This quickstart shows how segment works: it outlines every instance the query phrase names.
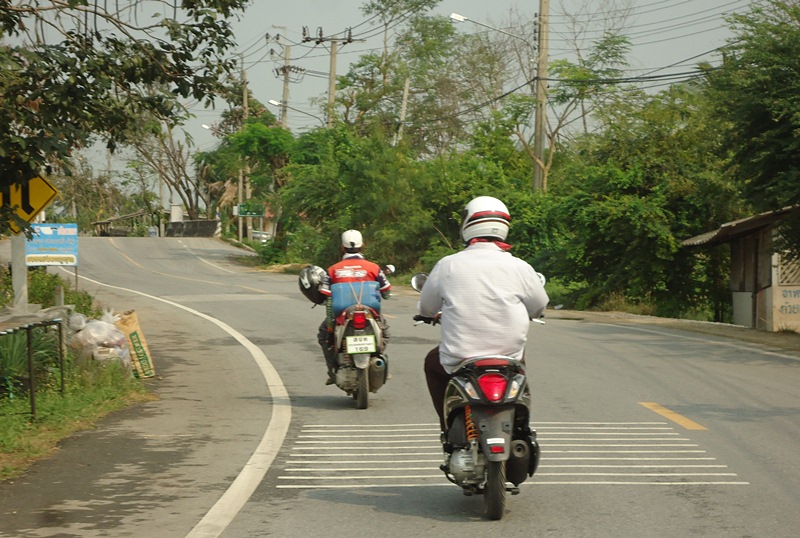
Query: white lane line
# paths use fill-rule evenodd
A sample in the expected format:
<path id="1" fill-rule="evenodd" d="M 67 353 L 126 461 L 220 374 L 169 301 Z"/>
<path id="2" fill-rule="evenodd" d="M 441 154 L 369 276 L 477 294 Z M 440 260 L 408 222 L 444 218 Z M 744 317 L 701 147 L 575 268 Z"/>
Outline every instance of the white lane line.
<path id="1" fill-rule="evenodd" d="M 589 461 L 593 460 L 608 461 L 716 461 L 716 458 L 712 457 L 656 457 L 652 458 L 644 457 L 556 457 L 542 456 L 540 462 L 551 461 Z M 311 456 L 310 454 L 306 456 Z"/>
<path id="2" fill-rule="evenodd" d="M 527 485 L 549 485 L 557 484 L 570 485 L 670 484 L 680 486 L 703 484 L 726 485 L 745 485 L 749 483 L 736 481 L 737 474 L 730 471 L 727 465 L 719 464 L 696 444 L 664 423 L 606 423 L 560 423 L 556 426 L 543 426 L 537 422 L 539 439 L 543 441 L 543 455 L 537 474 Z M 433 428 L 428 435 L 412 433 L 395 438 L 396 432 L 415 432 L 419 430 L 388 424 L 383 430 L 347 425 L 337 429 L 305 426 L 291 450 L 278 488 L 287 489 L 356 489 L 404 487 L 442 487 L 443 476 L 434 470 L 442 460 L 440 443 L 432 442 L 437 436 Z M 409 442 L 404 444 L 402 438 L 410 438 Z"/>
<path id="3" fill-rule="evenodd" d="M 257 447 L 234 480 L 218 500 L 190 532 L 185 536 L 189 538 L 216 538 L 224 531 L 242 508 L 260 483 L 277 455 L 289 428 L 291 417 L 291 403 L 286 389 L 278 373 L 263 352 L 243 335 L 222 321 L 175 302 L 134 290 L 107 284 L 82 276 L 84 280 L 100 285 L 138 295 L 176 307 L 208 321 L 216 325 L 235 339 L 248 350 L 262 374 L 269 390 L 272 407 L 272 414 L 268 425 Z"/>
<path id="4" fill-rule="evenodd" d="M 632 481 L 561 481 L 543 482 L 527 481 L 519 487 L 565 486 L 581 485 L 586 486 L 594 485 L 607 486 L 675 486 L 689 487 L 700 486 L 740 486 L 751 485 L 745 481 L 698 481 L 688 482 L 678 481 L 672 482 L 648 481 L 644 482 Z M 278 485 L 276 489 L 337 489 L 408 488 L 412 487 L 416 488 L 443 487 L 453 488 L 452 484 L 446 481 L 442 483 L 415 483 L 411 484 L 391 483 L 365 484 L 327 484 L 323 486 L 318 484 L 304 484 Z"/>

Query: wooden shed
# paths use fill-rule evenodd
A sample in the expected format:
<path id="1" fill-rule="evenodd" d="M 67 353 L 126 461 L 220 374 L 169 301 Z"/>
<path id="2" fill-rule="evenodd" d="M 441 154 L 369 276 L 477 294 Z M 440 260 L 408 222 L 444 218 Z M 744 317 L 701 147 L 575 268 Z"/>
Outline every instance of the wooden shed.
<path id="1" fill-rule="evenodd" d="M 733 324 L 774 332 L 785 330 L 800 332 L 800 263 L 789 261 L 774 249 L 774 242 L 782 219 L 793 212 L 800 211 L 800 206 L 793 206 L 727 223 L 712 231 L 684 240 L 682 244 L 687 247 L 712 247 L 729 243 L 731 248 L 730 287 L 732 294 Z"/>

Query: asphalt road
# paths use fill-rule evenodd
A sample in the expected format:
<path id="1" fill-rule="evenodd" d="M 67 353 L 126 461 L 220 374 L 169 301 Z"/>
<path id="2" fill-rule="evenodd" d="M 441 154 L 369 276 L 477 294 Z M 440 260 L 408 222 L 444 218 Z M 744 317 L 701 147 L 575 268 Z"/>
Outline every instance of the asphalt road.
<path id="1" fill-rule="evenodd" d="M 421 358 L 437 341 L 438 329 L 411 323 L 417 296 L 404 289 L 383 305 L 393 330 L 389 350 L 392 377 L 362 411 L 336 387 L 324 386 L 325 367 L 314 337 L 323 314 L 300 295 L 295 276 L 251 270 L 232 259 L 242 252 L 212 239 L 80 238 L 79 284 L 116 311 L 136 309 L 159 376 L 148 383 L 160 399 L 111 415 L 95 428 L 65 441 L 57 452 L 17 480 L 0 484 L 0 537 L 190 536 L 264 537 L 380 535 L 389 537 L 477 535 L 586 537 L 747 536 L 794 537 L 800 520 L 800 401 L 800 352 L 652 323 L 549 312 L 548 324 L 531 328 L 527 353 L 533 392 L 533 425 L 539 432 L 544 454 L 539 472 L 508 500 L 506 517 L 496 523 L 483 519 L 481 498 L 464 496 L 440 474 L 435 419 L 424 386 Z"/>

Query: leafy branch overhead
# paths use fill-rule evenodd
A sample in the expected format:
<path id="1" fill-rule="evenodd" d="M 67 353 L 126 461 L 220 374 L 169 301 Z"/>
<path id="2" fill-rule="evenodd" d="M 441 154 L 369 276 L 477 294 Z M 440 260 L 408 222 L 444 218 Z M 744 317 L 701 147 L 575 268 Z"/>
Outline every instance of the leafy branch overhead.
<path id="1" fill-rule="evenodd" d="M 143 128 L 138 119 L 144 116 L 154 117 L 171 127 L 186 119 L 188 112 L 178 99 L 194 99 L 209 105 L 224 89 L 224 84 L 237 66 L 227 53 L 235 44 L 229 20 L 244 8 L 248 0 L 213 0 L 100 2 L 87 0 L 3 3 L 0 15 L 0 122 L 5 127 L 0 133 L 0 176 L 4 184 L 26 181 L 51 167 L 69 168 L 69 161 L 75 151 L 99 139 L 104 140 L 111 151 L 130 140 L 133 132 Z M 153 129 L 160 129 L 159 122 L 152 122 Z"/>

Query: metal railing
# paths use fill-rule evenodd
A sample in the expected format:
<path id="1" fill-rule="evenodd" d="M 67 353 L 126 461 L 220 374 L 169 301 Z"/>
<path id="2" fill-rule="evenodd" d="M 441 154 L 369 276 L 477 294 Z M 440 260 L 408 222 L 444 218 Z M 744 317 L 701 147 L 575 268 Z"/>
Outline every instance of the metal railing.
<path id="1" fill-rule="evenodd" d="M 34 322 L 18 326 L 8 327 L 0 330 L 0 338 L 11 336 L 24 331 L 26 334 L 26 341 L 27 363 L 28 376 L 27 380 L 29 384 L 28 389 L 30 405 L 30 412 L 32 419 L 36 418 L 36 370 L 34 358 L 33 332 L 36 328 L 56 326 L 58 327 L 57 351 L 60 380 L 60 393 L 64 395 L 65 385 L 64 358 L 64 342 L 63 325 L 60 319 L 47 320 Z"/>

